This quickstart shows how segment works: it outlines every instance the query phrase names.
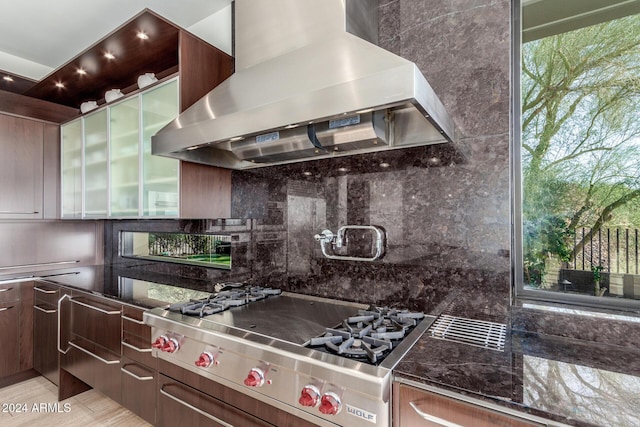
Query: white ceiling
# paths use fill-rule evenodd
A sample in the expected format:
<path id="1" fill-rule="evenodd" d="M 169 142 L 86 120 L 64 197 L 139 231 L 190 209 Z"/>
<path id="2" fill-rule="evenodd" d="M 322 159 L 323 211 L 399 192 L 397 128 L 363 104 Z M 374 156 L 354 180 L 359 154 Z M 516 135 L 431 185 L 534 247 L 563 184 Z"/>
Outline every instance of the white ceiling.
<path id="1" fill-rule="evenodd" d="M 10 2 L 3 2 L 0 15 L 0 70 L 36 80 L 41 79 L 91 46 L 144 9 L 148 8 L 231 55 L 232 38 L 231 21 L 231 0 L 41 0 L 21 0 Z"/>

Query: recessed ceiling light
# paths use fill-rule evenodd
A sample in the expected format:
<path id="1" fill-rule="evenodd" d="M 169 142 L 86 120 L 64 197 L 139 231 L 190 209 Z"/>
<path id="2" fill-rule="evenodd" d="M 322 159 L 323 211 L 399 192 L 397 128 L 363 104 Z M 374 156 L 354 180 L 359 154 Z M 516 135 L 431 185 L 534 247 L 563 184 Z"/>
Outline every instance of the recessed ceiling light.
<path id="1" fill-rule="evenodd" d="M 5 81 L 12 82 L 14 81 L 12 77 L 7 75 L 8 76 L 4 76 L 3 78 Z"/>
<path id="2" fill-rule="evenodd" d="M 78 68 L 77 71 L 78 74 L 81 75 L 85 75 L 87 74 L 86 70 L 85 70 L 82 68 Z"/>
<path id="3" fill-rule="evenodd" d="M 138 31 L 136 35 L 138 35 L 136 36 L 142 40 L 146 40 L 149 39 L 149 36 L 145 33 L 142 31 Z"/>
<path id="4" fill-rule="evenodd" d="M 104 55 L 105 58 L 110 60 L 115 59 L 115 56 L 110 52 L 105 52 Z"/>
<path id="5" fill-rule="evenodd" d="M 348 169 L 344 167 L 341 167 L 337 169 L 339 170 L 337 171 L 342 172 L 348 172 Z"/>
<path id="6" fill-rule="evenodd" d="M 381 166 L 379 167 L 386 168 L 390 167 L 390 164 L 386 162 L 382 162 L 378 165 Z"/>
<path id="7" fill-rule="evenodd" d="M 311 176 L 312 174 L 313 173 L 309 171 L 305 171 L 304 170 L 303 175 L 307 176 Z"/>
<path id="8" fill-rule="evenodd" d="M 63 83 L 61 82 L 56 82 L 55 85 L 57 88 L 63 88 L 65 87 Z"/>

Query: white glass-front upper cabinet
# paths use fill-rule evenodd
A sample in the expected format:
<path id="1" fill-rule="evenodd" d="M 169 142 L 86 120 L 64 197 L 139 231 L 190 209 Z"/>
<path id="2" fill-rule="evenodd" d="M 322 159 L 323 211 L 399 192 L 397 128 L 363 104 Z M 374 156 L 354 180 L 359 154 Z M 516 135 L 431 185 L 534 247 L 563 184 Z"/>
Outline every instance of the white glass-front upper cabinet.
<path id="1" fill-rule="evenodd" d="M 180 165 L 178 160 L 151 155 L 151 137 L 159 130 L 175 118 L 178 114 L 178 81 L 174 80 L 145 92 L 141 95 L 142 117 L 142 182 L 143 216 L 177 216 L 179 203 L 179 169 Z"/>
<path id="2" fill-rule="evenodd" d="M 63 218 L 82 218 L 82 165 L 83 161 L 82 156 L 83 124 L 82 119 L 78 119 L 61 126 L 61 144 L 62 204 L 61 210 Z"/>

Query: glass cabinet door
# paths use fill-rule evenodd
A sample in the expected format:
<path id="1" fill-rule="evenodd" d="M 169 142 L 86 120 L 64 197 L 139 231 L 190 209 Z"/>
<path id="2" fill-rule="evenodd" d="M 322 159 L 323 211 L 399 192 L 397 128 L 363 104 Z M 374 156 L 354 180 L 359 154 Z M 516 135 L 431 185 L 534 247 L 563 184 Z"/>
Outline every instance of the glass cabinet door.
<path id="1" fill-rule="evenodd" d="M 82 218 L 82 120 L 78 119 L 61 126 L 62 155 L 61 157 L 62 167 L 62 218 Z"/>
<path id="2" fill-rule="evenodd" d="M 143 216 L 178 216 L 179 160 L 151 155 L 151 136 L 175 118 L 178 113 L 178 83 L 176 79 L 142 94 L 142 120 L 143 170 L 142 192 L 143 202 Z"/>
<path id="3" fill-rule="evenodd" d="M 108 134 L 107 130 L 108 126 L 107 109 L 103 109 L 84 118 L 84 171 L 85 175 L 84 196 L 84 217 L 106 217 L 108 213 Z"/>
<path id="4" fill-rule="evenodd" d="M 110 145 L 111 199 L 111 216 L 116 217 L 137 216 L 139 212 L 139 150 L 139 97 L 135 97 L 110 107 Z"/>

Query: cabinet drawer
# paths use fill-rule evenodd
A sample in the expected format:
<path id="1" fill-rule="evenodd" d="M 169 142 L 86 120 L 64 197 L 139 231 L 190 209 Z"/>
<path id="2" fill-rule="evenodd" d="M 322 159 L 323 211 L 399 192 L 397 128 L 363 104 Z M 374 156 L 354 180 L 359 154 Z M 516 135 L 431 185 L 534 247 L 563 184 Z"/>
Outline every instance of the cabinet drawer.
<path id="1" fill-rule="evenodd" d="M 155 424 L 156 393 L 157 383 L 157 371 L 125 358 L 123 358 L 121 370 L 122 392 L 122 405 L 136 414 L 151 424 Z"/>
<path id="2" fill-rule="evenodd" d="M 121 353 L 121 306 L 106 304 L 100 300 L 83 296 L 75 296 L 70 300 L 71 316 L 71 328 L 72 336 L 77 336 L 97 344 L 118 355 Z"/>
<path id="3" fill-rule="evenodd" d="M 545 425 L 513 416 L 452 398 L 443 396 L 403 384 L 397 385 L 393 388 L 399 389 L 399 425 L 403 426 L 428 427 L 454 426 L 465 427 L 529 427 Z"/>
<path id="4" fill-rule="evenodd" d="M 152 350 L 150 341 L 148 340 L 124 331 L 122 341 L 122 354 L 127 357 L 145 365 L 149 367 L 155 367 L 157 363 L 157 359 L 152 356 Z"/>
<path id="5" fill-rule="evenodd" d="M 59 288 L 49 284 L 39 283 L 41 282 L 35 282 L 33 289 L 34 291 L 34 298 L 36 304 L 41 304 L 56 305 L 60 294 Z"/>
<path id="6" fill-rule="evenodd" d="M 158 384 L 157 426 L 175 426 L 175 420 L 180 420 L 180 425 L 217 426 L 226 426 L 230 425 L 252 427 L 266 427 L 272 425 L 248 413 L 242 411 L 217 399 L 171 379 L 160 374 Z"/>
<path id="7" fill-rule="evenodd" d="M 123 331 L 137 336 L 147 340 L 150 345 L 151 335 L 151 328 L 143 323 L 143 314 L 144 310 L 134 308 L 128 306 L 124 306 L 123 309 L 122 319 Z"/>
<path id="8" fill-rule="evenodd" d="M 20 294 L 20 282 L 14 283 L 7 283 L 0 285 L 0 304 L 9 302 L 18 301 Z"/>
<path id="9" fill-rule="evenodd" d="M 80 339 L 74 339 L 68 343 L 68 347 L 65 353 L 60 354 L 60 367 L 92 387 L 106 395 L 116 402 L 121 403 L 121 386 L 120 355 L 112 353 L 88 341 Z"/>

